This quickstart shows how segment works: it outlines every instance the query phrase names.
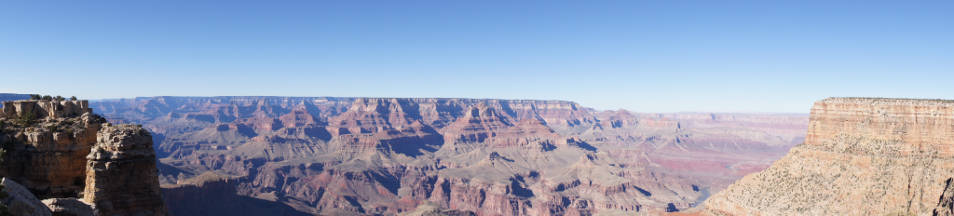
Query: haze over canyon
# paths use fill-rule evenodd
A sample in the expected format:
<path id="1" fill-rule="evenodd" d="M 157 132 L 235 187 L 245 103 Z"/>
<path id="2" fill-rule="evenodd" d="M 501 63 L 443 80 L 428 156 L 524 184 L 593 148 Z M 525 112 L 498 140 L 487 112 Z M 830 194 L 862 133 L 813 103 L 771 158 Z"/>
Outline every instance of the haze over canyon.
<path id="1" fill-rule="evenodd" d="M 954 202 L 950 145 L 954 101 L 857 98 L 831 98 L 816 102 L 810 114 L 638 113 L 623 110 L 599 111 L 569 101 L 437 98 L 234 97 L 152 97 L 88 101 L 0 93 L 4 104 L 0 113 L 4 193 L 14 195 L 0 202 L 15 214 L 34 215 L 508 215 L 856 215 L 867 214 L 912 215 L 951 215 Z"/>
<path id="2" fill-rule="evenodd" d="M 429 206 L 481 214 L 523 214 L 546 215 L 677 211 L 698 205 L 709 196 L 746 174 L 761 170 L 803 139 L 808 115 L 784 114 L 636 113 L 624 110 L 599 111 L 566 101 L 406 98 L 248 97 L 152 97 L 95 101 L 90 105 L 110 121 L 141 124 L 152 131 L 162 164 L 160 175 L 171 213 L 183 214 L 209 208 L 227 211 L 231 205 L 195 205 L 201 196 L 225 197 L 234 196 L 252 197 L 288 206 L 298 212 L 313 214 L 404 214 Z"/>

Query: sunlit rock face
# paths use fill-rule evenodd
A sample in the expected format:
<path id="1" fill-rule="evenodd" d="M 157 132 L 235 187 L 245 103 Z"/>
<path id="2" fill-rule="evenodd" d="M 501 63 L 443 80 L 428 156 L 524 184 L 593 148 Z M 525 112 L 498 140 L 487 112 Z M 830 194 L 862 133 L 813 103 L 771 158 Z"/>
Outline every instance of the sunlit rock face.
<path id="1" fill-rule="evenodd" d="M 830 98 L 815 103 L 812 109 L 808 131 L 804 144 L 796 146 L 784 157 L 765 170 L 745 177 L 713 197 L 706 202 L 706 211 L 711 214 L 754 215 L 868 215 L 905 214 L 926 215 L 936 211 L 943 211 L 944 194 L 954 173 L 954 101 L 862 98 Z"/>
<path id="2" fill-rule="evenodd" d="M 20 100 L 3 102 L 0 114 L 0 143 L 3 164 L 0 168 L 0 176 L 22 183 L 25 193 L 45 200 L 38 205 L 52 215 L 166 215 L 159 188 L 155 154 L 150 133 L 139 126 L 108 124 L 104 118 L 92 113 L 87 101 L 67 100 Z"/>
<path id="3" fill-rule="evenodd" d="M 166 209 L 160 193 L 155 155 L 151 136 L 147 130 L 135 125 L 115 125 L 107 124 L 98 132 L 97 141 L 87 158 L 86 180 L 84 192 L 84 201 L 93 204 L 96 215 L 166 215 Z"/>
<path id="4" fill-rule="evenodd" d="M 107 120 L 91 113 L 86 101 L 33 101 L 3 101 L 3 111 L 0 115 L 0 144 L 6 152 L 4 156 L 4 166 L 0 167 L 0 176 L 5 176 L 18 182 L 35 193 L 37 197 L 42 198 L 78 196 L 84 185 L 86 156 L 96 141 L 96 133 Z"/>
<path id="5" fill-rule="evenodd" d="M 719 114 L 699 113 L 649 114 L 624 111 L 599 111 L 566 101 L 428 98 L 239 97 L 153 97 L 95 102 L 91 105 L 114 122 L 137 123 L 152 131 L 160 159 L 160 179 L 166 194 L 178 197 L 209 196 L 244 202 L 243 212 L 294 211 L 305 214 L 395 214 L 431 212 L 490 215 L 563 215 L 659 213 L 693 207 L 741 176 L 762 169 L 781 156 L 793 145 L 803 141 L 808 115 L 764 114 Z M 236 211 L 225 207 L 206 206 L 204 210 L 189 202 L 169 205 L 171 212 Z M 203 192 L 203 187 L 220 193 Z M 254 198 L 255 202 L 237 197 Z"/>

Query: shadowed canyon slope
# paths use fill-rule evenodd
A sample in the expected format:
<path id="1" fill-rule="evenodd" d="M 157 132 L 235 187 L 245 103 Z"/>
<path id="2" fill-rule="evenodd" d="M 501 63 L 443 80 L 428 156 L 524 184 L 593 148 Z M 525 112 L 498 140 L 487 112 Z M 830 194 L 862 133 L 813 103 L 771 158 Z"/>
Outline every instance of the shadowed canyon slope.
<path id="1" fill-rule="evenodd" d="M 660 212 L 690 208 L 744 175 L 761 170 L 780 157 L 792 146 L 803 141 L 808 116 L 781 114 L 705 114 L 701 113 L 649 114 L 621 111 L 598 111 L 565 101 L 465 99 L 282 97 L 152 97 L 98 101 L 90 105 L 112 121 L 144 124 L 153 134 L 161 160 L 160 175 L 166 200 L 187 200 L 199 196 L 246 202 L 250 212 L 257 206 L 278 209 L 286 214 L 414 214 L 442 209 L 455 209 L 454 213 L 498 214 L 561 215 Z M 170 212 L 188 214 L 195 205 L 170 201 Z"/>
<path id="2" fill-rule="evenodd" d="M 954 101 L 856 98 L 829 98 L 815 103 L 812 109 L 807 136 L 804 144 L 793 147 L 789 153 L 764 171 L 747 176 L 706 201 L 705 213 L 719 215 L 951 215 L 954 189 L 951 184 L 954 173 Z"/>

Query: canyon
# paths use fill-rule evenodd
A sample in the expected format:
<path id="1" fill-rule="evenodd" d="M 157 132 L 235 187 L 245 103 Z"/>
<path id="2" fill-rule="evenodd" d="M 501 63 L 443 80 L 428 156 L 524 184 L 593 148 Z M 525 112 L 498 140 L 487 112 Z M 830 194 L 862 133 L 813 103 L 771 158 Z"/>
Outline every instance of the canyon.
<path id="1" fill-rule="evenodd" d="M 867 98 L 829 98 L 815 102 L 810 115 L 788 114 L 636 113 L 623 110 L 599 111 L 569 101 L 427 98 L 241 97 L 155 97 L 93 101 L 61 100 L 21 100 L 22 96 L 1 95 L 9 99 L 0 111 L 0 141 L 3 151 L 0 183 L 11 197 L 0 198 L 15 213 L 27 215 L 207 215 L 236 214 L 275 215 L 831 215 L 954 215 L 954 101 L 938 100 Z"/>
<path id="2" fill-rule="evenodd" d="M 809 116 L 801 114 L 638 113 L 622 110 L 600 111 L 566 101 L 438 98 L 243 97 L 144 97 L 93 101 L 90 106 L 113 123 L 140 124 L 151 132 L 156 151 L 162 193 L 171 215 L 206 215 L 212 212 L 254 213 L 259 212 L 282 215 L 339 215 L 343 214 L 392 215 L 602 215 L 659 214 L 693 208 L 746 174 L 760 171 L 785 154 L 791 147 L 804 141 Z"/>

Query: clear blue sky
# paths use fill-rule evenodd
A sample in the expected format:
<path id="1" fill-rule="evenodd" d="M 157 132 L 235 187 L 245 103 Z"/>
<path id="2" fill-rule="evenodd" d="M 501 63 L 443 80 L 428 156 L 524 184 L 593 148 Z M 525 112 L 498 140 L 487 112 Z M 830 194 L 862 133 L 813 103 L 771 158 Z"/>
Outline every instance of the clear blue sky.
<path id="1" fill-rule="evenodd" d="M 154 1 L 5 1 L 0 8 L 0 92 L 75 95 L 86 99 L 168 95 L 185 96 L 245 95 L 504 98 L 572 100 L 597 109 L 625 109 L 646 112 L 710 111 L 721 112 L 807 112 L 813 101 L 831 96 L 863 96 L 940 98 L 954 99 L 954 1 L 464 1 Z"/>

